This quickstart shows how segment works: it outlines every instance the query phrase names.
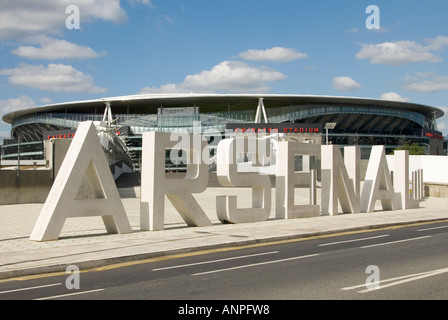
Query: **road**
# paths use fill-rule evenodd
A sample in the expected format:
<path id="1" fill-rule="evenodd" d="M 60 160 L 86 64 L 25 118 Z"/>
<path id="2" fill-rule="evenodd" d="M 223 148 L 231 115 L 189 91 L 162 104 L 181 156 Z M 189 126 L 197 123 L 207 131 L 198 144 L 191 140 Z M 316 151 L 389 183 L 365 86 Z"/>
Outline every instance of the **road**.
<path id="1" fill-rule="evenodd" d="M 220 301 L 239 300 L 248 300 L 252 301 L 312 299 L 350 300 L 391 299 L 395 300 L 408 299 L 448 299 L 448 221 L 436 223 L 324 236 L 248 246 L 240 248 L 231 248 L 166 257 L 106 267 L 86 272 L 24 278 L 17 280 L 0 282 L 0 300 L 104 299 L 205 300 L 211 299 Z M 265 303 L 260 307 L 270 308 Z"/>

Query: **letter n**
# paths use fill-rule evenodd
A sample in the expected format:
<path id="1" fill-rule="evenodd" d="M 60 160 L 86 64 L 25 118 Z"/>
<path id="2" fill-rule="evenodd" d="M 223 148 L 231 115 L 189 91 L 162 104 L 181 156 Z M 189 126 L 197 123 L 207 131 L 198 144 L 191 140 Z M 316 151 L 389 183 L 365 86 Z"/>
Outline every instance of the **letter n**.
<path id="1" fill-rule="evenodd" d="M 357 146 L 344 148 L 344 152 L 345 156 L 343 161 L 339 146 L 331 145 L 323 145 L 321 154 L 322 178 L 322 214 L 336 215 L 338 212 L 338 199 L 344 213 L 360 213 L 360 174 L 359 170 L 360 160 L 360 148 Z"/>
<path id="2" fill-rule="evenodd" d="M 57 240 L 66 218 L 81 217 L 101 216 L 108 233 L 130 233 L 132 230 L 117 189 L 111 172 L 98 138 L 93 122 L 87 121 L 80 124 L 55 180 L 30 237 L 34 241 L 42 241 Z M 78 196 L 80 188 L 83 183 L 88 183 L 94 195 L 88 198 Z"/>

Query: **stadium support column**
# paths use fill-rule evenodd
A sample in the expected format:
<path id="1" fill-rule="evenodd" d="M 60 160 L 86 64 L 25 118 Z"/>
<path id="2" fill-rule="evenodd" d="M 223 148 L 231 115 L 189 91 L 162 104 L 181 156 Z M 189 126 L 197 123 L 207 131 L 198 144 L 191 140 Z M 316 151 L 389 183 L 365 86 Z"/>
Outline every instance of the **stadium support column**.
<path id="1" fill-rule="evenodd" d="M 103 117 L 103 121 L 108 123 L 109 126 L 112 122 L 113 122 L 111 108 L 110 102 L 107 102 L 106 105 L 105 111 Z"/>
<path id="2" fill-rule="evenodd" d="M 261 116 L 263 113 L 263 116 L 265 123 L 268 123 L 267 115 L 266 114 L 265 107 L 263 102 L 263 98 L 259 98 L 259 100 L 256 113 L 255 119 L 255 123 L 261 123 Z"/>

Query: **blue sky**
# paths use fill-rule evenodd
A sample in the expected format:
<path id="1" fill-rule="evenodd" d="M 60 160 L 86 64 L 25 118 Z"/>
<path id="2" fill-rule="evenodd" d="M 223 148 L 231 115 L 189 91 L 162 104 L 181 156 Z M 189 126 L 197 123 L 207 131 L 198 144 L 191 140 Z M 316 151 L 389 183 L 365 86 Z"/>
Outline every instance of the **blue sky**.
<path id="1" fill-rule="evenodd" d="M 448 0 L 423 1 L 419 0 L 331 0 L 297 1 L 275 0 L 120 0 L 0 0 L 0 115 L 19 109 L 60 102 L 144 93 L 183 92 L 306 94 L 367 97 L 409 101 L 439 107 L 448 113 L 448 23 L 446 19 L 448 11 Z M 371 4 L 379 8 L 379 29 L 367 29 L 366 21 L 372 13 L 365 10 Z M 65 12 L 70 4 L 79 8 L 79 28 L 68 29 L 65 22 L 74 23 L 73 11 Z M 439 121 L 439 128 L 444 135 L 448 135 L 448 115 Z M 0 121 L 0 139 L 9 136 L 9 125 Z"/>

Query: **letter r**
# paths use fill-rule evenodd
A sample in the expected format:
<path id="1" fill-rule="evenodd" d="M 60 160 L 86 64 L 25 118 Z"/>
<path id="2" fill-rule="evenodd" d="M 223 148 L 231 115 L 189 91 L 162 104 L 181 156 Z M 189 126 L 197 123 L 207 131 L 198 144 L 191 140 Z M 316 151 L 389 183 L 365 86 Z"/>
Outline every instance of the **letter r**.
<path id="1" fill-rule="evenodd" d="M 176 141 L 170 141 L 170 133 L 156 132 L 143 133 L 142 156 L 141 191 L 141 198 L 140 217 L 142 230 L 164 230 L 165 196 L 166 195 L 188 226 L 207 226 L 212 224 L 202 209 L 191 194 L 204 192 L 208 184 L 209 169 L 207 164 L 202 161 L 202 153 L 200 149 L 209 149 L 205 138 L 201 138 L 201 143 L 198 147 L 193 143 L 194 135 L 186 134 L 177 136 L 184 140 L 190 139 L 186 152 L 190 155 L 191 163 L 187 163 L 187 172 L 185 178 L 181 179 L 167 179 L 165 172 L 165 150 L 172 148 L 176 145 Z"/>

